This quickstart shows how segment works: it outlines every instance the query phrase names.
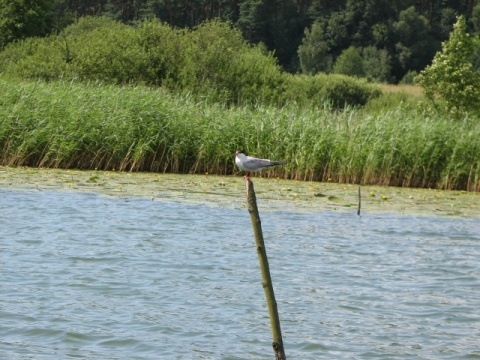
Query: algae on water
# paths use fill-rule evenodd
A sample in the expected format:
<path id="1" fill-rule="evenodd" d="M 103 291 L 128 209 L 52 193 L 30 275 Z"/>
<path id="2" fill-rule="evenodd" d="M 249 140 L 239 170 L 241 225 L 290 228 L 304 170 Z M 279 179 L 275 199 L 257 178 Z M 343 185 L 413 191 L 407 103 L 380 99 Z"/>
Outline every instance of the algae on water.
<path id="1" fill-rule="evenodd" d="M 93 192 L 109 196 L 136 197 L 143 197 L 158 201 L 172 201 L 202 203 L 213 206 L 240 208 L 244 208 L 244 179 L 240 176 L 188 175 L 153 173 L 136 173 L 112 171 L 89 171 L 33 168 L 21 167 L 0 167 L 0 189 L 22 189 L 36 191 L 72 191 Z M 362 193 L 371 195 L 362 197 L 362 214 L 383 212 L 412 215 L 467 217 L 480 217 L 480 194 L 475 192 L 372 186 L 362 186 Z M 303 211 L 356 211 L 355 205 L 358 201 L 358 185 L 352 185 L 275 179 L 256 176 L 251 179 L 255 182 L 259 204 L 263 211 L 274 210 Z"/>

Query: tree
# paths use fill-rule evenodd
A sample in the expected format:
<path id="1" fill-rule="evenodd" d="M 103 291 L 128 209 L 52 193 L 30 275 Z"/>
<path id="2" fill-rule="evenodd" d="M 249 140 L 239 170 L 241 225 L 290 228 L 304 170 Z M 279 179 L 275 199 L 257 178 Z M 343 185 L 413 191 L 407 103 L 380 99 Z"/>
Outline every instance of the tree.
<path id="1" fill-rule="evenodd" d="M 366 76 L 369 81 L 372 81 L 386 83 L 391 80 L 390 72 L 391 74 L 391 57 L 386 49 L 379 49 L 374 46 L 369 46 L 362 49 L 362 54 L 363 64 Z"/>
<path id="2" fill-rule="evenodd" d="M 453 26 L 457 19 L 458 14 L 454 9 L 450 8 L 445 8 L 440 11 L 440 20 L 438 23 L 438 29 L 436 29 L 436 32 L 442 41 L 448 39 L 449 35 L 453 28 Z"/>
<path id="3" fill-rule="evenodd" d="M 4 48 L 10 42 L 32 36 L 42 36 L 48 33 L 51 29 L 52 14 L 51 7 L 51 1 L 47 0 L 0 0 L 0 50 Z"/>
<path id="4" fill-rule="evenodd" d="M 429 33 L 428 22 L 424 16 L 418 14 L 413 6 L 400 13 L 398 21 L 393 24 L 394 30 L 397 40 L 395 45 L 398 64 L 399 66 L 396 71 L 396 77 L 400 79 L 407 71 L 412 70 L 420 71 L 426 66 L 433 56 L 435 52 L 434 47 L 434 42 Z"/>
<path id="5" fill-rule="evenodd" d="M 295 1 L 289 0 L 244 0 L 239 3 L 239 18 L 236 25 L 242 32 L 245 39 L 253 44 L 264 43 L 270 51 L 274 51 L 281 65 L 287 68 L 291 65 L 292 57 L 294 57 L 300 44 L 302 33 L 305 26 L 304 19 L 297 13 Z"/>
<path id="6" fill-rule="evenodd" d="M 335 64 L 333 70 L 334 73 L 347 75 L 350 76 L 362 77 L 365 76 L 365 73 L 363 65 L 363 61 L 361 57 L 353 46 L 343 51 L 341 55 L 336 59 Z"/>
<path id="7" fill-rule="evenodd" d="M 335 12 L 330 16 L 326 22 L 325 33 L 325 37 L 330 48 L 332 53 L 337 55 L 340 54 L 341 50 L 346 48 L 349 43 L 348 35 L 348 31 L 343 13 L 339 12 Z"/>
<path id="8" fill-rule="evenodd" d="M 315 74 L 319 72 L 329 72 L 332 65 L 332 58 L 329 54 L 329 47 L 324 38 L 324 32 L 321 23 L 315 21 L 310 30 L 306 27 L 305 32 L 305 36 L 301 44 L 298 49 L 298 52 L 302 73 L 309 74 Z"/>
<path id="9" fill-rule="evenodd" d="M 480 35 L 480 2 L 478 2 L 472 11 L 472 15 L 470 20 L 473 26 L 475 33 L 475 34 Z"/>
<path id="10" fill-rule="evenodd" d="M 444 100 L 447 110 L 457 115 L 472 111 L 480 111 L 480 72 L 474 70 L 472 63 L 472 57 L 476 47 L 476 39 L 469 36 L 466 30 L 466 21 L 464 17 L 459 16 L 449 39 L 442 44 L 442 50 L 436 54 L 431 65 L 421 72 L 416 79 L 417 83 L 424 87 L 424 91 L 426 96 L 433 101 L 436 95 L 440 96 Z"/>

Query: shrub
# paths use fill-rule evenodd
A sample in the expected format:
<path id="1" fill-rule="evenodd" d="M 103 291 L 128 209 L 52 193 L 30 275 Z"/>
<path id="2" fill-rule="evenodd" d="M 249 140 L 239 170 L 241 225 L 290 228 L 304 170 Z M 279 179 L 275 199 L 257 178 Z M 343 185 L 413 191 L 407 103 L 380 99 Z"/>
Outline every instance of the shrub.
<path id="1" fill-rule="evenodd" d="M 323 106 L 326 102 L 336 108 L 363 105 L 376 94 L 376 90 L 363 81 L 346 76 L 336 75 L 296 76 L 283 73 L 272 53 L 266 51 L 262 45 L 252 46 L 244 41 L 239 31 L 220 21 L 206 22 L 191 31 L 174 29 L 156 20 L 146 21 L 134 27 L 103 18 L 86 18 L 65 29 L 62 33 L 42 39 L 31 39 L 11 45 L 0 55 L 1 70 L 7 74 L 22 78 L 51 80 L 65 78 L 77 78 L 87 81 L 100 81 L 107 84 L 143 84 L 151 86 L 162 86 L 177 92 L 191 93 L 212 101 L 230 104 L 253 104 L 257 103 L 283 105 L 289 102 L 298 102 L 306 105 Z"/>
<path id="2" fill-rule="evenodd" d="M 331 75 L 326 82 L 324 89 L 325 98 L 332 102 L 333 106 L 336 108 L 342 108 L 348 106 L 353 106 L 364 105 L 372 98 L 380 96 L 381 92 L 378 88 L 369 84 L 364 80 L 356 79 L 343 75 Z"/>
<path id="3" fill-rule="evenodd" d="M 302 75 L 285 75 L 285 91 L 283 97 L 285 103 L 292 102 L 300 103 L 305 105 L 309 103 L 315 106 L 325 106 L 326 103 L 336 109 L 342 109 L 348 106 L 363 106 L 371 99 L 380 96 L 381 92 L 376 86 L 369 84 L 364 80 L 358 79 L 343 75 L 333 74 L 328 75 L 320 73 L 314 76 Z"/>
<path id="4" fill-rule="evenodd" d="M 145 56 L 141 66 L 140 71 L 146 82 L 151 85 L 156 85 L 165 86 L 172 89 L 181 89 L 185 84 L 183 79 L 188 78 L 188 74 L 185 73 L 185 69 L 188 59 L 185 50 L 185 31 L 177 29 L 173 29 L 168 25 L 155 20 L 142 22 L 138 28 L 138 35 L 139 43 Z"/>
<path id="5" fill-rule="evenodd" d="M 88 35 L 77 37 L 72 44 L 74 55 L 72 62 L 73 72 L 82 79 L 89 80 L 100 80 L 109 83 L 137 83 L 144 80 L 144 76 L 141 72 L 142 64 L 146 57 L 140 45 L 138 35 L 135 29 L 117 22 L 113 22 L 107 26 L 96 28 L 89 32 Z"/>
<path id="6" fill-rule="evenodd" d="M 188 33 L 187 40 L 186 54 L 188 61 L 184 72 L 188 77 L 183 79 L 184 83 L 193 91 L 213 94 L 220 101 L 230 103 L 268 101 L 275 97 L 276 92 L 281 80 L 281 70 L 272 54 L 266 51 L 260 46 L 252 46 L 247 44 L 238 30 L 231 28 L 228 24 L 217 21 L 210 21 L 202 24 L 193 31 Z"/>

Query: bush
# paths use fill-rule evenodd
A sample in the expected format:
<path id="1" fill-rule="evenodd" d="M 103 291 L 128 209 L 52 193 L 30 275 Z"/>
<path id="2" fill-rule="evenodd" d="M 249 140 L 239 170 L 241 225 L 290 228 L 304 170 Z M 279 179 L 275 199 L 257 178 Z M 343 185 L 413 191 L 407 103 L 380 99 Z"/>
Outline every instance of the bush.
<path id="1" fill-rule="evenodd" d="M 314 76 L 302 75 L 285 75 L 285 91 L 283 97 L 285 103 L 293 102 L 305 105 L 310 103 L 315 106 L 324 106 L 327 104 L 336 109 L 342 109 L 348 106 L 363 106 L 371 99 L 375 98 L 381 95 L 381 91 L 376 86 L 369 84 L 364 80 L 358 79 L 343 75 L 333 74 L 328 75 L 320 73 Z"/>
<path id="2" fill-rule="evenodd" d="M 295 102 L 307 105 L 322 106 L 327 103 L 336 108 L 363 105 L 378 92 L 364 81 L 340 75 L 293 76 L 282 72 L 274 56 L 261 45 L 253 46 L 244 41 L 239 31 L 226 24 L 218 21 L 206 22 L 191 31 L 174 29 L 156 20 L 146 21 L 134 27 L 103 18 L 86 18 L 67 28 L 60 34 L 41 39 L 29 39 L 9 46 L 0 55 L 1 72 L 21 78 L 51 80 L 65 78 L 76 78 L 87 81 L 100 81 L 107 84 L 140 84 L 165 87 L 172 91 L 190 93 L 212 101 L 230 104 L 252 104 L 257 103 L 283 105 L 289 102 Z"/>
<path id="3" fill-rule="evenodd" d="M 184 72 L 183 81 L 187 88 L 196 93 L 206 93 L 213 94 L 218 101 L 229 103 L 247 103 L 267 101 L 274 99 L 281 82 L 281 70 L 272 54 L 266 51 L 260 46 L 251 46 L 243 39 L 241 34 L 238 30 L 231 28 L 228 24 L 217 21 L 210 21 L 202 24 L 187 35 L 185 52 L 188 60 Z"/>
<path id="4" fill-rule="evenodd" d="M 138 32 L 139 44 L 145 56 L 140 71 L 146 82 L 151 85 L 165 86 L 171 89 L 180 89 L 186 85 L 185 80 L 190 75 L 185 72 L 186 65 L 188 58 L 185 52 L 185 31 L 177 29 L 173 29 L 166 24 L 156 21 L 144 21 L 138 28 Z"/>
<path id="5" fill-rule="evenodd" d="M 138 83 L 145 80 L 144 76 L 141 71 L 142 65 L 146 57 L 140 45 L 138 34 L 134 28 L 113 21 L 107 26 L 93 29 L 84 36 L 77 37 L 71 45 L 74 53 L 71 65 L 74 74 L 85 80 L 100 80 L 109 83 L 123 84 L 126 83 Z"/>
<path id="6" fill-rule="evenodd" d="M 262 46 L 251 46 L 243 40 L 240 32 L 219 21 L 206 22 L 193 31 L 177 30 L 155 20 L 143 22 L 137 28 L 104 18 L 84 18 L 76 24 L 68 27 L 60 34 L 44 39 L 30 39 L 10 46 L 0 54 L 1 70 L 8 74 L 23 78 L 49 80 L 70 77 L 116 84 L 144 84 L 156 86 L 164 86 L 172 90 L 190 92 L 206 96 L 215 101 L 230 103 L 266 101 L 273 102 L 277 99 L 282 79 L 282 73 L 272 53 L 266 52 Z"/>
<path id="7" fill-rule="evenodd" d="M 332 102 L 333 106 L 336 108 L 342 108 L 348 106 L 361 106 L 366 104 L 371 99 L 380 96 L 381 92 L 379 89 L 369 84 L 364 80 L 356 79 L 343 75 L 330 75 L 324 89 L 325 98 Z"/>

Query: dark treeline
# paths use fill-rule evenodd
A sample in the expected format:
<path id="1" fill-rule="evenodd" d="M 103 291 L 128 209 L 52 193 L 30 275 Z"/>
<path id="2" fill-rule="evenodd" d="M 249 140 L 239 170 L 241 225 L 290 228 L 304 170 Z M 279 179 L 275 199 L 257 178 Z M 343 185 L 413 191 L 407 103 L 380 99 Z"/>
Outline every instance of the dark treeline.
<path id="1" fill-rule="evenodd" d="M 43 36 L 62 29 L 85 16 L 105 16 L 130 24 L 147 19 L 156 18 L 177 28 L 192 28 L 209 19 L 218 18 L 239 28 L 246 40 L 254 44 L 261 42 L 274 53 L 283 69 L 294 73 L 301 72 L 311 74 L 319 71 L 340 73 L 368 78 L 373 81 L 390 82 L 409 81 L 430 62 L 450 33 L 458 15 L 465 15 L 471 33 L 480 34 L 480 3 L 475 0 L 327 0 L 53 0 L 5 0 L 0 3 L 0 49 L 10 42 L 30 36 Z"/>

